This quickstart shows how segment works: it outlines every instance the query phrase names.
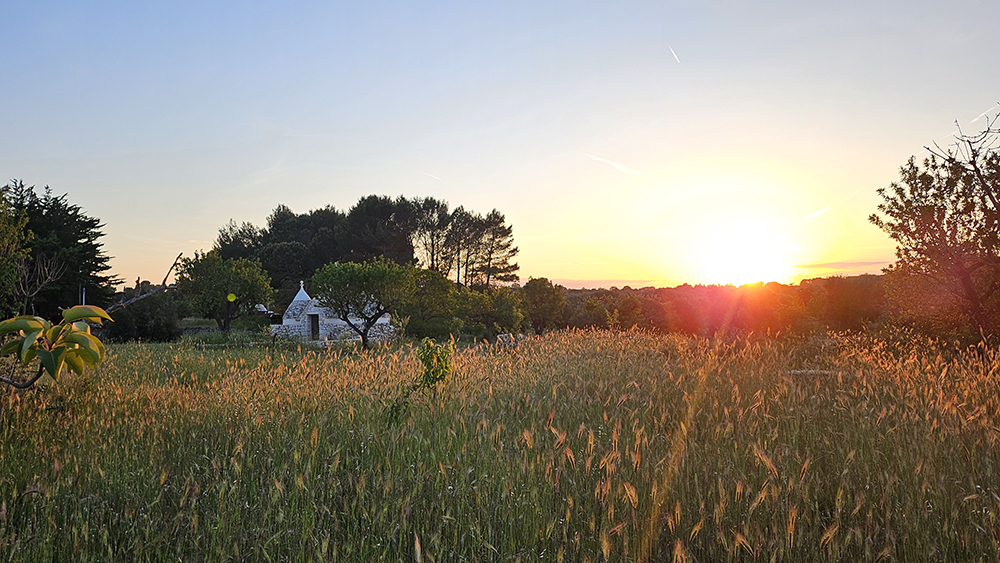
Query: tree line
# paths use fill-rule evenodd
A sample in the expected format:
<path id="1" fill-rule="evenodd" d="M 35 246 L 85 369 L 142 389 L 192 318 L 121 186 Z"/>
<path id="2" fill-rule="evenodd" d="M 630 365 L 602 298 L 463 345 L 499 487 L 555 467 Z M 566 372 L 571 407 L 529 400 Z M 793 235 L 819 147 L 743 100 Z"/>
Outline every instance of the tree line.
<path id="1" fill-rule="evenodd" d="M 518 268 L 512 228 L 496 208 L 485 216 L 460 206 L 451 211 L 448 203 L 431 197 L 408 199 L 373 195 L 362 198 L 345 213 L 329 206 L 298 215 L 282 204 L 275 208 L 264 227 L 231 221 L 221 229 L 212 249 L 181 260 L 177 285 L 194 312 L 216 320 L 220 330 L 228 330 L 235 319 L 252 313 L 256 304 L 271 303 L 279 314 L 289 304 L 302 283 L 327 306 L 342 313 L 342 318 L 354 327 L 355 321 L 364 346 L 368 346 L 368 330 L 385 311 L 396 316 L 407 335 L 445 337 L 459 332 L 485 338 L 518 329 L 524 316 L 515 295 L 505 284 L 516 281 Z"/>
<path id="2" fill-rule="evenodd" d="M 301 280 L 316 284 L 322 271 L 332 264 L 393 264 L 406 270 L 406 296 L 391 307 L 411 335 L 440 336 L 459 332 L 488 337 L 500 332 L 531 331 L 538 333 L 563 327 L 638 328 L 708 336 L 733 330 L 763 333 L 855 330 L 874 325 L 906 325 L 936 336 L 991 345 L 1000 329 L 1000 129 L 994 116 L 975 134 L 959 132 L 951 148 L 928 147 L 929 156 L 920 163 L 913 157 L 900 169 L 900 180 L 877 191 L 883 201 L 869 220 L 896 242 L 896 261 L 879 276 L 806 280 L 798 285 L 700 286 L 631 289 L 567 290 L 541 277 L 518 286 L 512 229 L 496 209 L 484 215 L 432 198 L 365 196 L 345 213 L 330 206 L 297 215 L 283 204 L 275 208 L 264 227 L 232 221 L 221 229 L 212 249 L 182 261 L 178 280 L 181 293 L 167 292 L 123 310 L 121 327 L 132 326 L 132 334 L 173 334 L 169 322 L 152 322 L 160 310 L 167 317 L 195 313 L 216 317 L 221 329 L 262 302 L 282 307 L 290 301 Z M 108 273 L 109 260 L 100 243 L 102 223 L 47 187 L 41 192 L 16 180 L 0 189 L 0 307 L 6 313 L 30 313 L 54 319 L 61 310 L 80 302 L 85 290 L 89 304 L 107 305 L 119 280 Z M 147 283 L 139 283 L 119 297 L 131 298 L 154 290 Z"/>
<path id="3" fill-rule="evenodd" d="M 483 215 L 460 206 L 452 210 L 447 202 L 431 197 L 411 198 L 370 195 L 362 198 L 345 213 L 330 205 L 298 215 L 285 205 L 278 205 L 267 218 L 266 226 L 260 227 L 248 222 L 237 223 L 232 220 L 220 230 L 212 250 L 224 260 L 240 258 L 259 261 L 261 266 L 270 276 L 277 309 L 283 309 L 296 294 L 301 280 L 308 280 L 321 266 L 336 262 L 362 263 L 382 256 L 400 265 L 410 264 L 439 273 L 459 285 L 481 290 L 517 280 L 518 265 L 514 260 L 518 252 L 513 240 L 513 228 L 507 224 L 504 215 L 495 209 Z"/>
<path id="4" fill-rule="evenodd" d="M 547 327 L 592 328 L 625 330 L 634 328 L 709 337 L 724 334 L 804 334 L 827 331 L 854 331 L 885 324 L 892 316 L 885 296 L 883 275 L 805 279 L 797 285 L 753 283 L 740 286 L 724 285 L 683 285 L 671 288 L 625 288 L 563 290 L 566 298 L 564 307 L 551 307 L 544 320 L 534 318 L 540 314 L 532 311 L 529 315 L 537 333 L 539 320 Z"/>

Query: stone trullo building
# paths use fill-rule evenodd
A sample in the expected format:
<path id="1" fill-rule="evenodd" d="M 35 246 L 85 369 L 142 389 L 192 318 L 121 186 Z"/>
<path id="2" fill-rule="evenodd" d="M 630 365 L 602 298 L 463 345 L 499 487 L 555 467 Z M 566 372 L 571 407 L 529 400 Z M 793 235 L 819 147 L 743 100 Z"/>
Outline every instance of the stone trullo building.
<path id="1" fill-rule="evenodd" d="M 350 340 L 357 340 L 361 339 L 353 330 L 330 309 L 320 305 L 318 300 L 310 297 L 304 289 L 304 282 L 300 282 L 300 289 L 284 312 L 281 325 L 271 325 L 271 335 L 296 337 L 309 341 L 325 340 L 329 341 Z M 370 340 L 374 342 L 390 340 L 395 337 L 395 332 L 390 322 L 390 316 L 386 313 L 378 320 L 369 333 Z M 353 324 L 360 326 L 362 321 L 351 318 Z"/>

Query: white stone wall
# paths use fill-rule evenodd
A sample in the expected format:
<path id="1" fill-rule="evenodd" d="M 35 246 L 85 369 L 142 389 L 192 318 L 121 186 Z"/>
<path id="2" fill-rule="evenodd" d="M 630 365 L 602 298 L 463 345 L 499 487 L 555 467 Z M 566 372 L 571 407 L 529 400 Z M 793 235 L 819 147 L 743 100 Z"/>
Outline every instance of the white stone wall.
<path id="1" fill-rule="evenodd" d="M 318 315 L 319 325 L 319 341 L 360 340 L 356 332 L 349 327 L 347 323 L 337 317 L 330 309 L 320 306 L 317 300 L 311 299 L 307 301 L 293 301 L 283 317 L 283 323 L 279 325 L 271 325 L 271 331 L 272 335 L 298 338 L 304 340 L 310 340 L 310 315 Z M 378 320 L 369 333 L 370 341 L 387 341 L 396 338 L 395 331 L 390 322 L 390 318 L 388 314 Z M 361 325 L 359 319 L 355 325 Z"/>

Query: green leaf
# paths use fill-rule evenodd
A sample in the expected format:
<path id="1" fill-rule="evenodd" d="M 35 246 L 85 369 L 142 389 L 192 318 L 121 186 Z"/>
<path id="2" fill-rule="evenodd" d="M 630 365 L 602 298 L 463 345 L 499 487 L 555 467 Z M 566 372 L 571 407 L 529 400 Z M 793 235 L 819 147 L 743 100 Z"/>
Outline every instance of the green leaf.
<path id="1" fill-rule="evenodd" d="M 22 363 L 26 363 L 31 360 L 26 359 L 28 351 L 34 347 L 38 338 L 42 334 L 42 329 L 40 328 L 27 333 L 22 337 L 19 354 Z"/>
<path id="2" fill-rule="evenodd" d="M 103 361 L 105 354 L 105 350 L 103 344 L 95 337 L 89 334 L 74 332 L 64 336 L 62 341 L 68 343 L 76 344 L 83 350 L 87 352 L 93 359 L 95 363 L 87 362 L 92 366 Z"/>
<path id="3" fill-rule="evenodd" d="M 63 318 L 67 321 L 72 322 L 80 320 L 86 320 L 95 322 L 101 325 L 101 319 L 105 319 L 110 321 L 114 321 L 103 309 L 93 306 L 80 305 L 62 311 Z"/>
<path id="4" fill-rule="evenodd" d="M 51 352 L 55 362 L 55 375 L 52 375 L 53 379 L 58 380 L 64 364 L 67 350 L 66 346 L 60 346 L 53 349 Z"/>
<path id="5" fill-rule="evenodd" d="M 37 352 L 38 357 L 43 367 L 53 379 L 57 379 L 57 360 L 54 354 L 48 350 L 40 349 Z"/>
<path id="6" fill-rule="evenodd" d="M 38 317 L 30 316 L 20 316 L 0 322 L 0 335 L 7 334 L 13 332 L 41 330 L 44 326 L 44 320 Z"/>
<path id="7" fill-rule="evenodd" d="M 17 353 L 21 344 L 21 339 L 13 339 L 3 344 L 0 348 L 0 356 L 5 356 L 15 354 Z"/>
<path id="8" fill-rule="evenodd" d="M 57 325 L 46 326 L 44 333 L 45 334 L 44 338 L 50 343 L 53 343 L 57 341 L 62 331 L 65 330 L 66 325 L 62 324 Z M 50 325 L 50 323 L 46 323 L 46 325 Z"/>
<path id="9" fill-rule="evenodd" d="M 86 367 L 85 360 L 90 354 L 81 354 L 82 349 L 70 349 L 65 355 L 65 362 L 71 370 L 75 372 L 78 375 L 82 375 Z"/>

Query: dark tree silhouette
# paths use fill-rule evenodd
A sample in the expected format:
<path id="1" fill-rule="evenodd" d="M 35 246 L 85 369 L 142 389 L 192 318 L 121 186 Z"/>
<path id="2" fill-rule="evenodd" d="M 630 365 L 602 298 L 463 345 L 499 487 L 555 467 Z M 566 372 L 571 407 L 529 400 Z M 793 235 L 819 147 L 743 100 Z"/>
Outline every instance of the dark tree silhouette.
<path id="1" fill-rule="evenodd" d="M 437 272 L 447 277 L 452 268 L 453 257 L 447 244 L 447 240 L 452 219 L 447 202 L 428 197 L 413 199 L 413 228 L 414 245 L 418 258 L 418 264 L 423 268 Z"/>
<path id="2" fill-rule="evenodd" d="M 399 264 L 409 264 L 413 262 L 414 254 L 411 240 L 412 226 L 410 204 L 403 197 L 393 201 L 390 197 L 373 195 L 362 198 L 350 209 L 337 237 L 343 246 L 345 259 L 360 263 L 382 256 Z"/>
<path id="3" fill-rule="evenodd" d="M 495 209 L 482 220 L 483 227 L 481 239 L 479 245 L 479 261 L 475 269 L 482 286 L 488 287 L 498 282 L 513 282 L 519 279 L 516 273 L 519 269 L 518 264 L 512 261 L 518 253 L 518 249 L 513 243 L 513 230 L 511 226 L 506 225 L 504 216 Z"/>
<path id="4" fill-rule="evenodd" d="M 869 220 L 886 232 L 897 244 L 895 264 L 886 270 L 890 287 L 904 291 L 889 291 L 904 314 L 918 314 L 922 296 L 931 297 L 938 304 L 942 293 L 952 297 L 950 308 L 946 302 L 945 308 L 958 309 L 966 329 L 985 338 L 1000 329 L 1000 214 L 1000 157 L 997 150 L 1000 139 L 1000 129 L 994 128 L 994 117 L 983 131 L 969 136 L 960 132 L 953 147 L 947 150 L 935 147 L 921 165 L 913 157 L 900 169 L 901 180 L 877 191 L 884 201 Z"/>
<path id="5" fill-rule="evenodd" d="M 68 202 L 66 193 L 55 197 L 47 186 L 40 197 L 33 186 L 26 186 L 18 179 L 3 187 L 14 209 L 25 213 L 28 218 L 26 229 L 32 234 L 26 244 L 30 254 L 26 267 L 29 272 L 36 269 L 39 261 L 47 261 L 59 275 L 39 289 L 24 305 L 24 312 L 51 319 L 61 318 L 59 310 L 81 303 L 81 294 L 85 289 L 87 303 L 105 308 L 114 296 L 113 286 L 119 281 L 113 276 L 108 274 L 110 257 L 104 252 L 100 238 L 104 236 L 100 219 L 86 215 L 80 206 Z"/>
<path id="6" fill-rule="evenodd" d="M 531 278 L 525 284 L 522 289 L 525 312 L 536 334 L 541 334 L 547 330 L 560 326 L 564 326 L 565 319 L 566 299 L 565 290 L 562 286 L 554 285 L 546 278 Z"/>

